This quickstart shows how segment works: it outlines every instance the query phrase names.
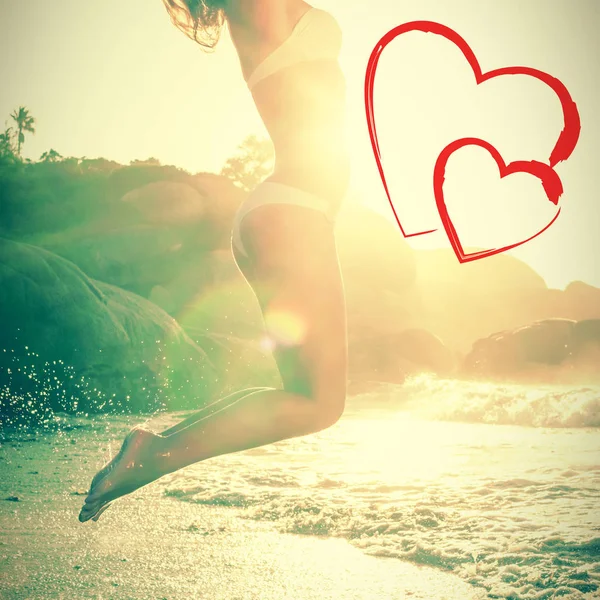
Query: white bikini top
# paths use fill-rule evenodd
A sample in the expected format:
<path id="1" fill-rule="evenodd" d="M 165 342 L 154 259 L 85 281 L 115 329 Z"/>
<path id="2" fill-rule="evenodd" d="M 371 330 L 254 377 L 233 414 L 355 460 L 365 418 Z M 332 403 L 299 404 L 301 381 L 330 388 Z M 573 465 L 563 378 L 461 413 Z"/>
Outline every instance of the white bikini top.
<path id="1" fill-rule="evenodd" d="M 247 79 L 247 85 L 251 89 L 260 81 L 284 68 L 306 61 L 328 59 L 337 60 L 342 44 L 342 32 L 335 18 L 328 12 L 318 8 L 312 7 L 298 21 L 289 37 L 260 63 Z"/>

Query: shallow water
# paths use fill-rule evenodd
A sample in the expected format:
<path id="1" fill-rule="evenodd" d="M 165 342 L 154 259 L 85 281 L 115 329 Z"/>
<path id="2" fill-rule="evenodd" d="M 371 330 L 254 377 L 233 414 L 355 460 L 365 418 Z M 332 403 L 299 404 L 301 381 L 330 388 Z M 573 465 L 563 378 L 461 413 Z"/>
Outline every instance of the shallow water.
<path id="1" fill-rule="evenodd" d="M 34 434 L 16 433 L 0 445 L 0 599 L 5 600 L 49 600 L 71 598 L 83 599 L 146 600 L 153 598 L 168 600 L 366 600 L 381 598 L 388 600 L 482 600 L 480 592 L 454 575 L 390 558 L 370 556 L 340 538 L 280 533 L 272 521 L 243 518 L 244 512 L 229 507 L 183 502 L 166 494 L 163 482 L 156 482 L 114 503 L 98 523 L 78 523 L 77 516 L 86 493 L 84 488 L 107 457 L 110 440 L 118 443 L 135 420 L 131 418 L 97 417 L 93 421 L 67 418 L 58 431 L 38 431 Z"/>
<path id="2" fill-rule="evenodd" d="M 268 525 L 282 532 L 344 539 L 365 553 L 432 567 L 458 576 L 491 598 L 525 599 L 556 598 L 583 599 L 600 598 L 600 428 L 590 426 L 600 424 L 599 389 L 513 386 L 419 378 L 400 388 L 391 386 L 352 399 L 347 413 L 335 427 L 321 433 L 207 461 L 171 475 L 152 486 L 152 493 L 184 508 L 196 505 L 252 523 Z M 34 465 L 43 456 L 62 474 L 65 493 L 82 493 L 91 465 L 107 459 L 105 439 L 120 440 L 130 424 L 141 419 L 105 416 L 92 419 L 65 418 L 57 433 L 40 434 L 30 443 L 24 433 L 15 434 L 2 448 L 3 492 L 9 489 L 16 454 L 24 466 L 27 454 Z M 151 418 L 147 424 L 159 430 L 182 416 L 165 414 Z M 205 524 L 198 522 L 197 530 L 205 530 Z M 196 530 L 193 521 L 185 531 Z"/>
<path id="3" fill-rule="evenodd" d="M 453 572 L 474 585 L 484 588 L 491 598 L 600 598 L 600 430 L 592 427 L 567 427 L 577 413 L 579 422 L 598 421 L 598 415 L 590 414 L 598 404 L 598 392 L 588 388 L 579 391 L 554 389 L 545 400 L 541 391 L 520 389 L 510 402 L 520 410 L 499 411 L 498 397 L 512 390 L 498 387 L 493 390 L 496 399 L 494 411 L 504 419 L 552 419 L 559 428 L 455 422 L 457 415 L 448 396 L 436 407 L 433 393 L 427 406 L 420 406 L 416 393 L 406 402 L 390 398 L 391 389 L 357 398 L 343 420 L 336 427 L 316 435 L 217 459 L 167 479 L 165 493 L 182 501 L 234 507 L 247 518 L 274 521 L 281 531 L 314 535 L 343 537 L 370 554 L 388 556 Z M 462 384 L 476 419 L 491 418 L 485 412 L 492 402 L 481 393 L 477 411 L 476 390 L 484 384 Z M 448 387 L 454 394 L 460 383 L 435 381 L 428 386 L 431 392 Z M 436 413 L 453 421 L 431 420 Z M 420 381 L 412 385 L 421 390 L 428 382 Z M 406 400 L 406 388 L 395 391 Z M 565 403 L 560 412 L 560 397 Z"/>

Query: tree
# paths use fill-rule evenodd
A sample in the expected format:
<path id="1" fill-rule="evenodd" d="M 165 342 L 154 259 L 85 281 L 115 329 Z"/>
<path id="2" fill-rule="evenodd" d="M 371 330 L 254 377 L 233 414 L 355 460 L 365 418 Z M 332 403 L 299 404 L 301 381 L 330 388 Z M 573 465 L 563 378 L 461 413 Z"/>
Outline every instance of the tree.
<path id="1" fill-rule="evenodd" d="M 145 160 L 143 160 L 135 159 L 130 161 L 130 165 L 133 166 L 161 166 L 161 164 L 159 160 L 153 157 L 151 157 Z"/>
<path id="2" fill-rule="evenodd" d="M 29 113 L 28 108 L 21 106 L 12 113 L 11 117 L 17 125 L 18 129 L 18 138 L 17 155 L 21 156 L 21 148 L 25 138 L 24 137 L 25 132 L 35 133 L 35 120 Z"/>
<path id="3" fill-rule="evenodd" d="M 236 154 L 226 161 L 220 173 L 229 178 L 239 187 L 247 191 L 251 191 L 272 171 L 274 160 L 274 152 L 272 144 L 270 140 L 258 137 L 254 135 L 249 135 L 238 147 Z"/>
<path id="4" fill-rule="evenodd" d="M 50 151 L 45 152 L 41 155 L 40 160 L 42 162 L 56 162 L 61 160 L 64 158 L 58 152 L 53 149 L 48 150 Z"/>
<path id="5" fill-rule="evenodd" d="M 13 133 L 12 128 L 8 127 L 3 133 L 0 133 L 0 158 L 13 158 L 15 154 L 13 143 Z"/>

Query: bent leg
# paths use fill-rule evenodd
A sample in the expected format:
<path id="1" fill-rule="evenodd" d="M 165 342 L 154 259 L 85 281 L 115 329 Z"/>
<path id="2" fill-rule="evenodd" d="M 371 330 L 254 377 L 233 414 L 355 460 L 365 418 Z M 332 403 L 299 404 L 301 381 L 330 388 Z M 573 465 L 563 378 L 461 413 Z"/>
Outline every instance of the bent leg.
<path id="1" fill-rule="evenodd" d="M 208 413 L 203 411 L 159 435 L 153 435 L 139 453 L 124 466 L 122 481 L 117 477 L 88 496 L 86 503 L 98 506 L 133 490 L 165 474 L 211 457 L 244 450 L 319 431 L 335 423 L 343 412 L 346 390 L 346 368 L 347 354 L 346 319 L 343 286 L 331 223 L 314 210 L 300 207 L 273 205 L 255 209 L 244 221 L 245 244 L 252 253 L 252 268 L 246 266 L 244 272 L 261 305 L 268 333 L 276 345 L 274 352 L 284 384 L 284 390 L 259 389 L 229 401 L 213 404 Z"/>
<path id="2" fill-rule="evenodd" d="M 156 442 L 156 460 L 160 472 L 166 473 L 214 456 L 243 450 L 318 431 L 335 423 L 343 412 L 346 390 L 347 339 L 344 294 L 332 225 L 319 212 L 301 207 L 274 205 L 259 208 L 248 215 L 241 226 L 245 244 L 252 256 L 252 267 L 247 262 L 242 270 L 256 294 L 262 309 L 268 334 L 275 344 L 274 354 L 284 385 L 284 390 L 263 389 L 244 395 L 234 402 L 216 404 L 210 414 L 201 416 L 186 426 L 166 431 Z"/>
<path id="3" fill-rule="evenodd" d="M 203 418 L 205 418 L 218 411 L 238 401 L 245 396 L 264 390 L 273 389 L 265 387 L 257 387 L 255 388 L 249 388 L 235 392 L 210 404 L 195 412 L 191 415 L 164 431 L 159 434 L 164 437 L 176 433 Z"/>

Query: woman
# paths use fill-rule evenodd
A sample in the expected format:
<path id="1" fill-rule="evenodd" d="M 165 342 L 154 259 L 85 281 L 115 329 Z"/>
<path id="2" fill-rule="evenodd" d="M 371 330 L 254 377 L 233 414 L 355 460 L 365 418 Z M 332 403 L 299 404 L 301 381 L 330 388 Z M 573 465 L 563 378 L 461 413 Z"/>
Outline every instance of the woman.
<path id="1" fill-rule="evenodd" d="M 236 262 L 259 300 L 283 384 L 283 389 L 256 388 L 244 390 L 213 403 L 160 435 L 137 427 L 126 438 L 118 455 L 94 477 L 79 520 L 97 519 L 111 501 L 176 470 L 205 459 L 323 430 L 337 422 L 344 409 L 346 391 L 347 347 L 345 301 L 334 236 L 334 218 L 348 187 L 349 163 L 344 141 L 345 82 L 337 59 L 341 43 L 341 31 L 331 15 L 300 0 L 163 0 L 174 23 L 195 41 L 210 49 L 216 44 L 222 26 L 227 25 L 240 60 L 241 70 L 275 147 L 274 172 L 250 194 L 235 216 L 232 237 L 232 249 Z"/>

